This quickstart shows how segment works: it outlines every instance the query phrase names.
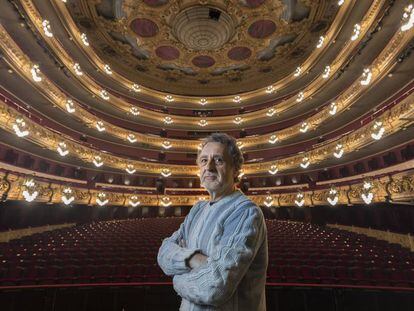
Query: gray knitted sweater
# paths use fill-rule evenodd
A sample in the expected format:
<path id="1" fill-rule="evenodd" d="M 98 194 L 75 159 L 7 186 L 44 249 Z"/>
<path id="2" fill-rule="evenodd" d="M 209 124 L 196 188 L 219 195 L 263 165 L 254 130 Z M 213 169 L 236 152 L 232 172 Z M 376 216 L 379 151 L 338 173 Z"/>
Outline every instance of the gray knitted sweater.
<path id="1" fill-rule="evenodd" d="M 236 311 L 266 311 L 265 290 L 266 273 L 268 261 L 267 230 L 262 212 L 254 203 L 239 191 L 237 191 L 211 205 L 209 201 L 201 201 L 195 204 L 177 231 L 163 241 L 158 254 L 158 264 L 167 275 L 174 276 L 173 281 L 175 291 L 182 297 L 180 310 L 185 311 L 207 310 Z M 195 269 L 189 269 L 184 262 L 196 251 L 200 251 L 208 257 L 207 263 Z M 183 238 L 185 242 L 184 248 L 180 242 Z"/>

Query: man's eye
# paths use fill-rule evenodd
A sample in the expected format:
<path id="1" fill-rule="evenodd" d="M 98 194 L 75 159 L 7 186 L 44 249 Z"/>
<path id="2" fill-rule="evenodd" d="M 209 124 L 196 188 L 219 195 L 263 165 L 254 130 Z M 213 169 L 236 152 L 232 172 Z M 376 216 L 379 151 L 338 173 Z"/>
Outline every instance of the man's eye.
<path id="1" fill-rule="evenodd" d="M 207 159 L 202 159 L 201 158 L 200 163 L 203 164 L 207 163 Z"/>
<path id="2" fill-rule="evenodd" d="M 215 158 L 215 163 L 218 164 L 223 164 L 224 162 L 222 158 Z"/>

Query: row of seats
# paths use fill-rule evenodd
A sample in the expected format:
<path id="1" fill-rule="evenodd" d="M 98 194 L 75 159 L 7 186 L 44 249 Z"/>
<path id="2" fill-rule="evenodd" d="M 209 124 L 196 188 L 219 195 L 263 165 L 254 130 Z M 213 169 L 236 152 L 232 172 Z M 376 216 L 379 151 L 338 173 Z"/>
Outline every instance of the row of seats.
<path id="1" fill-rule="evenodd" d="M 179 226 L 184 218 L 146 218 L 142 219 L 117 220 L 85 224 L 36 234 L 0 244 L 0 284 L 6 285 L 72 283 L 127 282 L 163 282 L 172 280 L 163 274 L 157 265 L 156 258 L 159 247 L 164 238 L 171 235 Z M 414 278 L 414 254 L 398 245 L 339 229 L 289 221 L 267 220 L 269 255 L 268 283 L 308 283 L 404 286 L 413 286 Z"/>

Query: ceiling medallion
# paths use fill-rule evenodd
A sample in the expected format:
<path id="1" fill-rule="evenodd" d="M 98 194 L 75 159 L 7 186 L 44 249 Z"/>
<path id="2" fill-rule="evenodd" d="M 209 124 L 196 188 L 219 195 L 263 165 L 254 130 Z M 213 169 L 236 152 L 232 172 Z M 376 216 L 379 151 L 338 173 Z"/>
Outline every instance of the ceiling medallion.
<path id="1" fill-rule="evenodd" d="M 98 4 L 91 6 L 96 9 L 96 15 L 85 11 L 75 16 L 79 23 L 83 17 L 93 19 L 98 27 L 96 34 L 88 31 L 89 40 L 99 40 L 93 46 L 101 50 L 107 61 L 116 70 L 143 86 L 174 94 L 205 96 L 216 96 L 240 93 L 266 87 L 284 77 L 312 52 L 314 47 L 309 46 L 309 41 L 317 41 L 324 29 L 312 32 L 310 26 L 318 22 L 318 16 L 323 16 L 326 28 L 335 16 L 335 12 L 328 11 L 327 0 L 309 1 L 301 0 L 297 1 L 287 0 L 288 4 L 283 1 L 257 0 L 184 0 L 180 1 L 156 0 L 126 0 L 118 2 L 114 0 L 112 8 Z M 104 40 L 98 33 L 106 33 Z M 302 54 L 293 53 L 298 48 Z M 270 70 L 263 71 L 264 66 Z"/>

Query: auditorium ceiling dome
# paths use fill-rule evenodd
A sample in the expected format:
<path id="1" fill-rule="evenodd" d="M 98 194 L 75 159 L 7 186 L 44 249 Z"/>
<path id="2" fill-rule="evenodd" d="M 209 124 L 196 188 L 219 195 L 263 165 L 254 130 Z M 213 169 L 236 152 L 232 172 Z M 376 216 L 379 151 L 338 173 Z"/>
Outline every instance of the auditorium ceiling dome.
<path id="1" fill-rule="evenodd" d="M 122 74 L 148 88 L 175 94 L 203 96 L 227 95 L 250 91 L 265 87 L 279 80 L 296 68 L 314 49 L 319 33 L 327 29 L 332 23 L 337 10 L 336 1 L 325 0 L 307 1 L 285 0 L 281 1 L 239 0 L 226 1 L 208 0 L 161 1 L 109 0 L 96 1 L 76 0 L 68 4 L 69 12 L 81 31 L 87 33 L 90 40 L 102 57 Z"/>

